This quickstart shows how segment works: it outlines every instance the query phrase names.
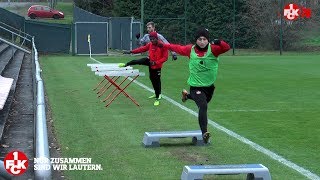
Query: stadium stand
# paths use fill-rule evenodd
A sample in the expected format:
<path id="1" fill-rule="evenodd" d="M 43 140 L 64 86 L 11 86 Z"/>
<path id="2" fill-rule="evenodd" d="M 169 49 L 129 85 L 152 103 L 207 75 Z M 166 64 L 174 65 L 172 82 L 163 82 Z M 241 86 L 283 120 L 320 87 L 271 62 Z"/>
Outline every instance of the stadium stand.
<path id="1" fill-rule="evenodd" d="M 7 153 L 13 150 L 23 151 L 28 156 L 29 160 L 33 160 L 34 154 L 33 140 L 34 136 L 34 114 L 33 99 L 34 95 L 33 93 L 32 70 L 32 64 L 31 55 L 27 52 L 29 51 L 9 43 L 0 36 L 0 110 L 0 135 L 1 139 L 0 144 L 0 160 L 3 161 Z M 34 179 L 33 163 L 29 163 L 29 167 L 27 171 L 22 177 L 26 179 Z M 5 177 L 0 175 L 0 179 Z"/>

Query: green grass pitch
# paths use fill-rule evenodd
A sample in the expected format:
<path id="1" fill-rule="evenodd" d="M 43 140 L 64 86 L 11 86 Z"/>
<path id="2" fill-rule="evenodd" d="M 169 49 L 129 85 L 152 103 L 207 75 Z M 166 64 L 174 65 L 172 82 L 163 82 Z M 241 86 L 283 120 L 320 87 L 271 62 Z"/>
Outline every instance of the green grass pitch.
<path id="1" fill-rule="evenodd" d="M 209 125 L 209 130 L 212 134 L 212 145 L 205 147 L 196 147 L 191 145 L 191 139 L 164 139 L 159 142 L 163 145 L 159 148 L 145 149 L 141 144 L 144 131 L 199 130 L 197 118 L 167 101 L 163 99 L 159 107 L 153 107 L 153 101 L 147 98 L 152 94 L 134 83 L 126 91 L 140 103 L 141 107 L 137 107 L 122 94 L 107 109 L 91 89 L 102 79 L 92 73 L 86 63 L 96 63 L 83 56 L 59 56 L 40 56 L 40 60 L 45 87 L 52 113 L 57 138 L 61 146 L 62 157 L 91 157 L 93 163 L 102 165 L 103 171 L 65 171 L 66 177 L 70 179 L 132 179 L 179 179 L 184 165 L 201 164 L 224 164 L 261 163 L 268 167 L 273 179 L 307 179 L 305 176 L 230 136 Z M 312 55 L 278 56 L 274 55 L 266 56 L 222 56 L 214 97 L 208 108 L 208 117 L 217 123 L 262 146 L 319 176 L 320 114 L 319 110 L 320 84 L 320 56 Z M 192 110 L 197 111 L 195 103 L 191 101 L 181 102 L 180 92 L 184 88 L 189 88 L 186 82 L 188 75 L 188 60 L 180 56 L 177 61 L 168 60 L 165 64 L 162 71 L 162 93 Z M 101 56 L 95 58 L 104 63 L 126 62 L 137 57 L 133 56 L 125 56 L 113 57 Z M 147 74 L 143 77 L 139 77 L 138 81 L 151 88 L 147 68 L 142 66 L 134 66 Z M 223 179 L 238 178 L 243 176 L 234 176 L 228 177 L 218 176 L 214 179 Z"/>

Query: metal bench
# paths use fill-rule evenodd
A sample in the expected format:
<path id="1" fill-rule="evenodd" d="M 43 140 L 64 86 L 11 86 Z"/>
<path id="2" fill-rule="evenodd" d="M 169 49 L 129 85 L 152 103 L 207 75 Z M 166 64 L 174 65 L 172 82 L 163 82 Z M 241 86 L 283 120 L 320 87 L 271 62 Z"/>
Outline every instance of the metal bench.
<path id="1" fill-rule="evenodd" d="M 145 132 L 143 140 L 143 145 L 146 147 L 159 147 L 160 145 L 160 141 L 159 143 L 160 138 L 183 138 L 192 137 L 192 140 L 193 144 L 198 145 L 198 146 L 205 145 L 203 141 L 202 134 L 200 130 L 196 130 L 198 131 L 180 131 L 162 132 Z"/>
<path id="2" fill-rule="evenodd" d="M 7 99 L 10 92 L 11 87 L 13 83 L 14 79 L 10 78 L 7 78 L 0 76 L 0 110 L 2 110 L 5 104 Z"/>
<path id="3" fill-rule="evenodd" d="M 243 174 L 247 174 L 247 180 L 271 180 L 271 177 L 268 168 L 261 164 L 237 164 L 235 165 L 208 165 L 188 166 L 184 166 L 181 176 L 181 180 L 188 180 L 203 179 L 204 174 L 205 175 L 226 175 Z"/>

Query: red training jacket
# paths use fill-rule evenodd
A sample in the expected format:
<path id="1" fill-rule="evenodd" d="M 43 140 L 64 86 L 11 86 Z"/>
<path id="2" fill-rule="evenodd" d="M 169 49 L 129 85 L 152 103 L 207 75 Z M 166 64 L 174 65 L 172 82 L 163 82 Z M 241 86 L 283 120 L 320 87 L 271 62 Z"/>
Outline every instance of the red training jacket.
<path id="1" fill-rule="evenodd" d="M 149 57 L 150 61 L 153 61 L 157 63 L 153 66 L 151 66 L 151 69 L 157 69 L 162 68 L 163 63 L 168 60 L 168 48 L 166 47 L 158 47 L 158 45 L 154 45 L 150 42 L 144 46 L 142 46 L 131 51 L 131 53 L 135 54 L 144 52 L 148 51 L 149 53 Z M 158 42 L 161 43 L 163 42 Z"/>

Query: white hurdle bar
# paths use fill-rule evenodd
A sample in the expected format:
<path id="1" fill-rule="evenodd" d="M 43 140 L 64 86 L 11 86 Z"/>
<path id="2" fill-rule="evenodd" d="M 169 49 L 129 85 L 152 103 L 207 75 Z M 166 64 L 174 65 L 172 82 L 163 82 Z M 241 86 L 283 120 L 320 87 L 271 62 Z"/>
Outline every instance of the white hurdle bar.
<path id="1" fill-rule="evenodd" d="M 208 165 L 188 166 L 184 166 L 181 176 L 181 180 L 198 180 L 203 179 L 204 174 L 205 175 L 232 175 L 243 174 L 247 174 L 247 180 L 271 180 L 271 177 L 268 168 L 261 164 L 237 164 L 235 165 Z"/>
<path id="2" fill-rule="evenodd" d="M 125 77 L 134 76 L 145 76 L 145 73 L 138 72 L 140 71 L 138 70 L 126 70 L 122 71 L 107 71 L 99 72 L 95 72 L 96 75 L 101 76 L 127 76 Z"/>
<path id="3" fill-rule="evenodd" d="M 159 147 L 160 145 L 160 138 L 183 138 L 192 137 L 192 144 L 200 146 L 205 145 L 205 143 L 203 141 L 202 134 L 200 130 L 196 130 L 198 131 L 180 131 L 162 132 L 145 132 L 142 144 L 143 142 L 144 147 Z"/>
<path id="4" fill-rule="evenodd" d="M 111 67 L 106 66 L 103 66 L 99 67 L 91 67 L 91 70 L 94 71 L 98 72 L 105 71 L 118 71 L 129 70 L 133 70 L 133 67 L 128 66 L 126 67 L 117 67 L 109 66 Z"/>
<path id="5" fill-rule="evenodd" d="M 88 67 L 118 67 L 119 63 L 103 63 L 101 64 L 87 64 Z"/>
<path id="6" fill-rule="evenodd" d="M 124 67 L 118 67 L 118 63 L 110 63 L 106 64 L 87 64 L 88 67 L 91 67 L 91 70 L 94 71 L 96 75 L 101 76 L 127 76 L 125 77 L 134 76 L 145 76 L 145 73 L 139 72 L 139 70 L 137 69 L 132 69 L 134 68 L 130 66 Z"/>

